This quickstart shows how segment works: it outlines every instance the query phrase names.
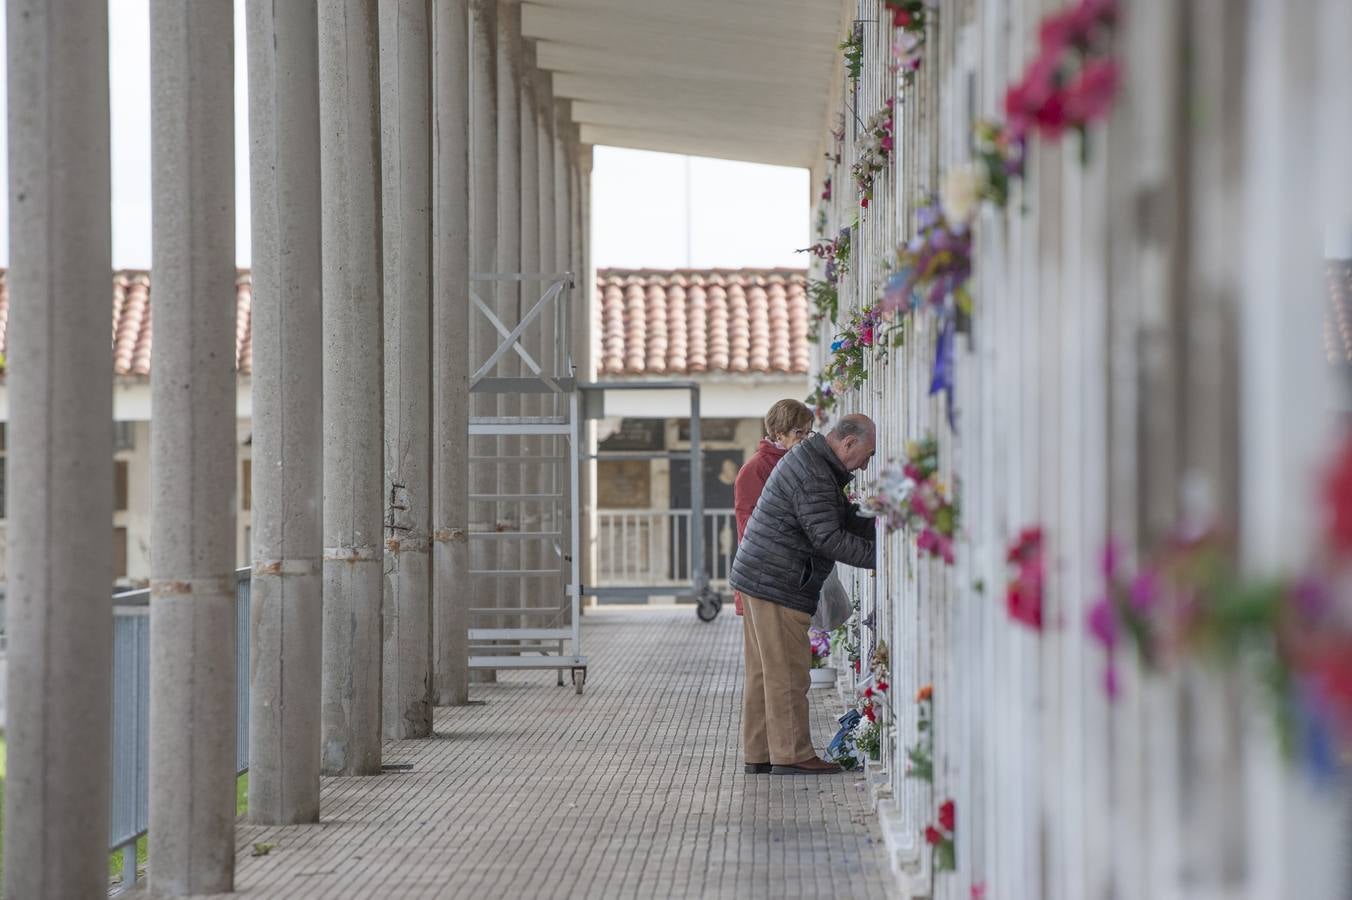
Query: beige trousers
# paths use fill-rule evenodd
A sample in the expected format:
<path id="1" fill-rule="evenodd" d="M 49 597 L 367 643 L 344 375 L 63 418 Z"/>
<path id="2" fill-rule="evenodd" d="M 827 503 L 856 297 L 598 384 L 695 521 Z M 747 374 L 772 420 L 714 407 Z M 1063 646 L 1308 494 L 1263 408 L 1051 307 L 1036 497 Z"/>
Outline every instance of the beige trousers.
<path id="1" fill-rule="evenodd" d="M 765 600 L 743 595 L 744 614 L 743 618 L 745 675 L 742 731 L 745 762 L 787 765 L 803 762 L 816 756 L 811 738 L 807 696 L 810 685 L 811 653 L 808 634 L 811 616 Z"/>

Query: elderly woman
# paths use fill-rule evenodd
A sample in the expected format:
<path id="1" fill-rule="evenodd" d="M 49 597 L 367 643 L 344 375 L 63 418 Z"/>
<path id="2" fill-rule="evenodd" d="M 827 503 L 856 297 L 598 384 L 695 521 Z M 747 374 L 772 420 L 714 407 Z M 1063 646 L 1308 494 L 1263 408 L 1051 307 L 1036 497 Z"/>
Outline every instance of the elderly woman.
<path id="1" fill-rule="evenodd" d="M 756 452 L 742 467 L 734 483 L 734 506 L 737 528 L 737 538 L 740 543 L 752 513 L 771 472 L 782 457 L 794 446 L 811 433 L 814 418 L 812 413 L 801 401 L 785 399 L 775 403 L 768 412 L 764 420 L 767 437 L 762 438 Z M 744 614 L 741 592 L 734 592 L 736 613 L 740 616 Z"/>

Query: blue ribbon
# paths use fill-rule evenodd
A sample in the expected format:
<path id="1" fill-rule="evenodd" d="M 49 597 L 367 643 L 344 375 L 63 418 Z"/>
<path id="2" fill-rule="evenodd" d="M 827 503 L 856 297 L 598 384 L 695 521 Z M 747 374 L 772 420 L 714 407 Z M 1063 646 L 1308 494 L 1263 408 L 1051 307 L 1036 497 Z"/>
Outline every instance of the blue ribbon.
<path id="1" fill-rule="evenodd" d="M 954 351 L 956 324 L 955 316 L 951 311 L 944 313 L 942 325 L 936 339 L 936 346 L 933 373 L 929 392 L 932 396 L 940 391 L 944 392 L 947 418 L 950 428 L 956 433 L 954 405 Z"/>

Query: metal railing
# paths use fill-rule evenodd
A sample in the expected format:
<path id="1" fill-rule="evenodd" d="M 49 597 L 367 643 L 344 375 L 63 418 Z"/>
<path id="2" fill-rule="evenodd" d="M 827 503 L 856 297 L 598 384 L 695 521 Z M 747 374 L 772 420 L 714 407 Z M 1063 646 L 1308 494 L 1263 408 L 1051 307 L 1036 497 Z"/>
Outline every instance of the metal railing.
<path id="1" fill-rule="evenodd" d="M 639 510 L 597 510 L 596 559 L 598 585 L 677 585 L 690 582 L 693 562 L 689 509 L 643 509 Z M 736 525 L 734 511 L 729 509 L 706 509 L 703 516 L 705 549 L 704 560 L 709 569 L 710 581 L 715 587 L 726 587 L 736 544 Z"/>
<path id="2" fill-rule="evenodd" d="M 136 844 L 148 831 L 150 638 L 149 589 L 113 594 L 114 632 L 112 719 L 110 851 L 123 853 L 123 891 L 137 881 Z M 236 571 L 236 668 L 237 774 L 248 770 L 249 684 L 250 568 Z"/>

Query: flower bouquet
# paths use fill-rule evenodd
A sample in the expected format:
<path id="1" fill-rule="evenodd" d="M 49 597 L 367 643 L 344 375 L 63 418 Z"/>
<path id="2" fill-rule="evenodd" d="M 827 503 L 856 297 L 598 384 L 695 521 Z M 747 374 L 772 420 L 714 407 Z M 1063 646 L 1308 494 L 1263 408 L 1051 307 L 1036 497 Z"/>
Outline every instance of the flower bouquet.
<path id="1" fill-rule="evenodd" d="M 889 100 L 869 118 L 859 139 L 858 157 L 851 170 L 857 189 L 861 196 L 860 205 L 866 209 L 873 196 L 874 179 L 879 172 L 883 171 L 892 155 L 893 147 L 893 103 Z"/>
<path id="2" fill-rule="evenodd" d="M 809 633 L 809 642 L 811 653 L 810 675 L 812 687 L 825 687 L 834 685 L 837 673 L 835 668 L 826 666 L 831 652 L 831 638 L 829 632 L 816 628 L 810 628 Z"/>

